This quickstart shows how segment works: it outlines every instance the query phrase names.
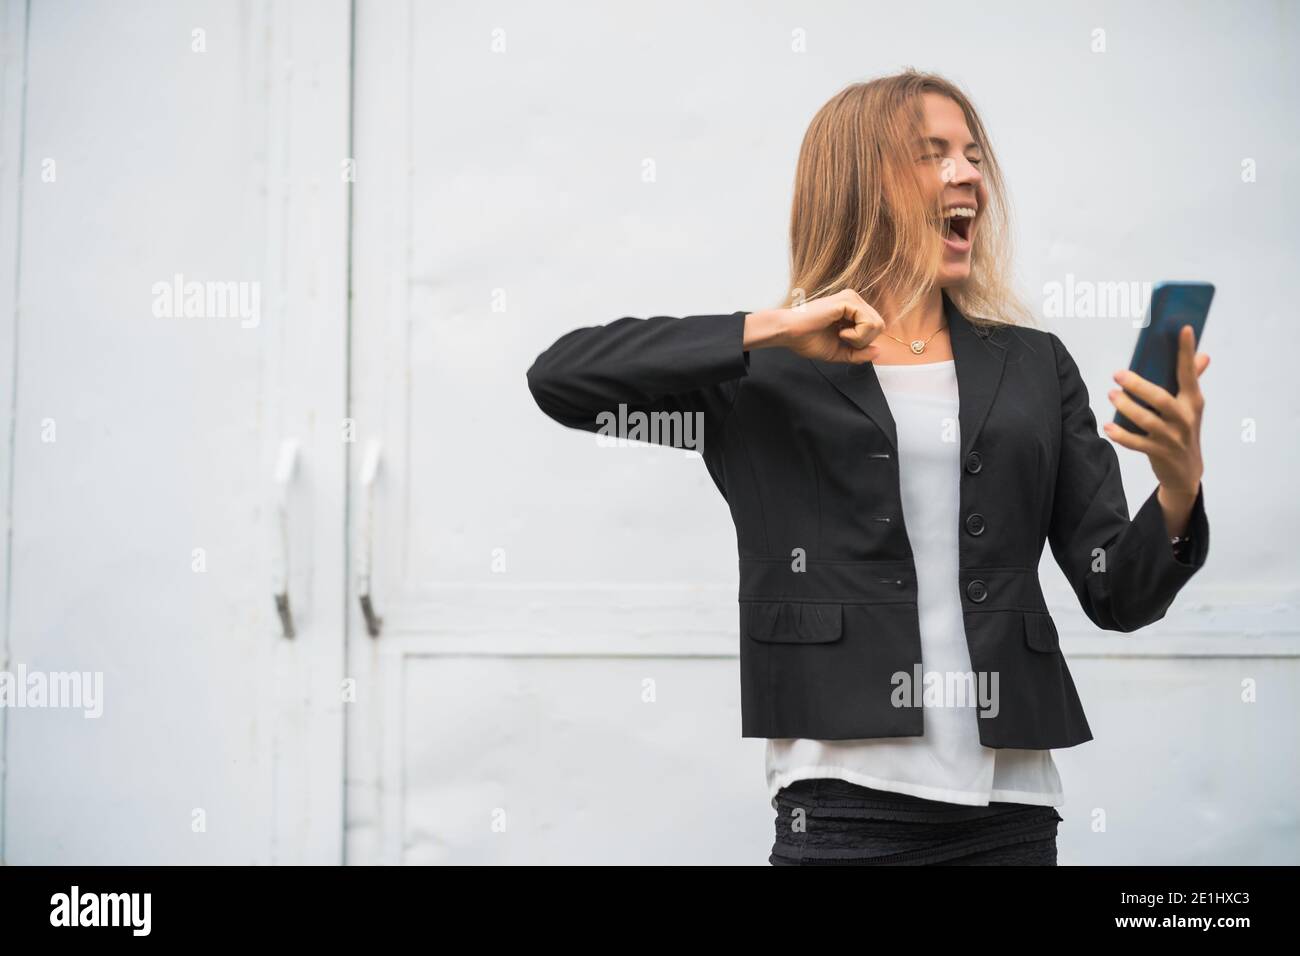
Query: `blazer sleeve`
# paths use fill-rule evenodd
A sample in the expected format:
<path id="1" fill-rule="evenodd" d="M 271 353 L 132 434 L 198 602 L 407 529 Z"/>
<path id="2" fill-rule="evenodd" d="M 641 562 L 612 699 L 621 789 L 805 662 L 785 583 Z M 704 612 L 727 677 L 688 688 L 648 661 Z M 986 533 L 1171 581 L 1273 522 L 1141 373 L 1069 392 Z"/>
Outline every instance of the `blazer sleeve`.
<path id="1" fill-rule="evenodd" d="M 569 331 L 540 354 L 526 373 L 529 390 L 543 413 L 566 426 L 598 433 L 623 413 L 700 413 L 706 433 L 722 426 L 734 404 L 739 385 L 749 371 L 749 354 L 743 346 L 746 311 L 727 314 L 686 316 L 624 317 L 608 323 Z M 670 444 L 671 429 L 652 430 L 658 444 Z"/>
<path id="2" fill-rule="evenodd" d="M 1055 353 L 1061 401 L 1061 449 L 1049 531 L 1050 549 L 1088 617 L 1100 628 L 1126 633 L 1162 619 L 1182 586 L 1202 567 L 1208 554 L 1209 530 L 1203 499 L 1203 483 L 1198 489 L 1187 530 L 1192 539 L 1184 562 L 1175 557 L 1157 495 L 1157 485 L 1130 521 L 1117 452 L 1111 442 L 1099 433 L 1086 387 L 1075 362 L 1055 334 L 1049 333 Z"/>

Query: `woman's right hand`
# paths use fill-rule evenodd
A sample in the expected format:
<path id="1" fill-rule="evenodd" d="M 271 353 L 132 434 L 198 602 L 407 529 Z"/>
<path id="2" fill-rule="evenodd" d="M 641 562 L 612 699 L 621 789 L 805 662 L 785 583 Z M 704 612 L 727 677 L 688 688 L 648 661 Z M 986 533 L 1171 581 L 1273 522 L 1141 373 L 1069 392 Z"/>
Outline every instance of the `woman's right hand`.
<path id="1" fill-rule="evenodd" d="M 792 308 L 767 310 L 748 314 L 745 320 L 744 348 L 784 347 L 801 356 L 822 361 L 861 364 L 877 358 L 879 351 L 872 341 L 884 330 L 884 319 L 855 290 L 844 290 Z"/>

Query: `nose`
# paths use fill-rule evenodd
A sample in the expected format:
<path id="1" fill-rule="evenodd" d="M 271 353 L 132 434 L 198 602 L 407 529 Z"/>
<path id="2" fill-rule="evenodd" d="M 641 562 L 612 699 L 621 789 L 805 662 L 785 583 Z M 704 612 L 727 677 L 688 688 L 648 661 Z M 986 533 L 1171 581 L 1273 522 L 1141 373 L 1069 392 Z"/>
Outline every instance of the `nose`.
<path id="1" fill-rule="evenodd" d="M 944 165 L 944 182 L 955 185 L 971 185 L 978 186 L 982 181 L 982 176 L 978 168 L 964 156 L 950 158 Z"/>

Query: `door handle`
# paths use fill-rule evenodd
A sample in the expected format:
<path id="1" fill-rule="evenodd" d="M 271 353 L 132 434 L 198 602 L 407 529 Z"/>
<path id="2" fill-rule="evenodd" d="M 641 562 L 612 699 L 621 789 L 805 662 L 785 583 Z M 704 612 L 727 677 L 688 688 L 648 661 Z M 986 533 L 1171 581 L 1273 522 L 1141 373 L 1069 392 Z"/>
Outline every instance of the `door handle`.
<path id="1" fill-rule="evenodd" d="M 360 476 L 361 496 L 359 515 L 357 585 L 360 605 L 368 633 L 372 638 L 380 635 L 383 619 L 376 613 L 372 593 L 372 566 L 374 491 L 381 458 L 381 442 L 371 441 L 367 446 Z"/>
<path id="2" fill-rule="evenodd" d="M 273 509 L 271 564 L 272 590 L 283 637 L 290 639 L 296 637 L 288 591 L 289 571 L 289 554 L 288 489 L 296 470 L 298 444 L 296 440 L 286 439 L 281 443 L 273 477 Z"/>

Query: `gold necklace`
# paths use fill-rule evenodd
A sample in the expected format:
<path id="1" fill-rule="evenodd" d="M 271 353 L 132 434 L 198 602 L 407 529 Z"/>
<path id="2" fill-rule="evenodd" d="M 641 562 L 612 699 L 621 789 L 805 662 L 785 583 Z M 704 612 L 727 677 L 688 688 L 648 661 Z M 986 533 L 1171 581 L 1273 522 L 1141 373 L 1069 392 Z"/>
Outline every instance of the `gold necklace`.
<path id="1" fill-rule="evenodd" d="M 932 338 L 947 326 L 942 324 L 937 330 L 924 340 L 918 339 L 906 342 L 886 332 L 885 334 L 893 340 L 910 348 L 914 354 L 922 354 Z"/>

